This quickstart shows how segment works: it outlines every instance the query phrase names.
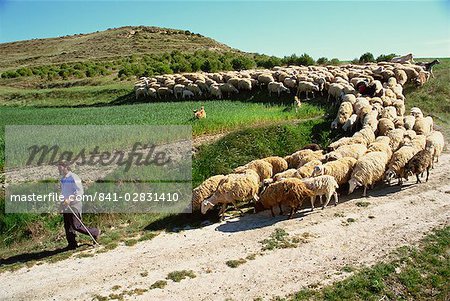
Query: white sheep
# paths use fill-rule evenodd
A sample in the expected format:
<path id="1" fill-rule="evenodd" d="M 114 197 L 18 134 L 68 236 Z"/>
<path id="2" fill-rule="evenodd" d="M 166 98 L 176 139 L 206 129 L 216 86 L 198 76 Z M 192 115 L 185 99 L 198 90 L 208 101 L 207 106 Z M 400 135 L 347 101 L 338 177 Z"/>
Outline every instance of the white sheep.
<path id="1" fill-rule="evenodd" d="M 212 196 L 206 199 L 202 202 L 201 209 L 202 214 L 206 214 L 207 211 L 220 203 L 222 207 L 219 214 L 221 220 L 223 220 L 225 211 L 228 204 L 232 203 L 236 209 L 236 201 L 245 201 L 253 199 L 256 201 L 259 199 L 257 195 L 260 185 L 260 178 L 254 170 L 249 169 L 240 174 L 230 174 L 220 181 L 217 187 L 217 189 Z"/>
<path id="2" fill-rule="evenodd" d="M 356 159 L 358 159 L 366 153 L 367 149 L 366 145 L 360 144 L 353 144 L 349 145 L 344 145 L 329 153 L 325 154 L 325 160 L 327 161 L 336 160 L 340 158 L 347 157 L 352 157 Z"/>
<path id="3" fill-rule="evenodd" d="M 428 117 L 417 117 L 415 121 L 415 123 L 413 129 L 417 134 L 422 135 L 428 135 L 433 129 L 433 120 L 431 116 L 426 116 Z"/>
<path id="4" fill-rule="evenodd" d="M 342 127 L 343 130 L 346 131 L 353 131 L 355 125 L 357 120 L 357 116 L 356 114 L 352 114 L 347 120 Z"/>
<path id="5" fill-rule="evenodd" d="M 434 168 L 434 162 L 438 162 L 439 161 L 439 157 L 441 154 L 443 150 L 445 144 L 444 137 L 442 133 L 438 131 L 432 131 L 426 138 L 426 148 L 428 149 L 432 148 L 433 150 L 432 154 L 433 158 L 433 163 L 432 167 Z"/>
<path id="6" fill-rule="evenodd" d="M 302 92 L 305 92 L 306 96 L 306 99 L 310 99 L 308 97 L 308 92 L 311 92 L 314 99 L 314 91 L 319 92 L 319 87 L 317 84 L 306 81 L 299 81 L 297 89 L 297 94 L 295 94 L 299 97 Z"/>
<path id="7" fill-rule="evenodd" d="M 216 175 L 207 179 L 200 184 L 200 185 L 193 189 L 192 194 L 192 209 L 195 211 L 200 210 L 201 204 L 204 200 L 210 197 L 216 191 L 219 184 L 221 180 L 225 179 L 225 175 Z"/>
<path id="8" fill-rule="evenodd" d="M 290 90 L 284 86 L 281 82 L 271 82 L 266 86 L 268 87 L 269 95 L 270 95 L 273 93 L 277 93 L 278 97 L 284 92 L 289 93 L 290 93 Z"/>
<path id="9" fill-rule="evenodd" d="M 329 175 L 334 177 L 338 185 L 343 185 L 349 181 L 353 168 L 357 161 L 355 158 L 348 157 L 344 157 L 339 159 L 335 161 L 331 161 L 324 164 L 323 165 L 319 164 L 315 167 L 312 176 L 315 177 L 321 175 Z"/>
<path id="10" fill-rule="evenodd" d="M 305 184 L 307 188 L 311 190 L 315 194 L 310 198 L 311 202 L 311 211 L 315 210 L 314 209 L 315 198 L 319 195 L 322 205 L 322 196 L 325 196 L 326 198 L 325 204 L 323 204 L 322 209 L 326 208 L 332 196 L 334 196 L 334 204 L 337 205 L 338 201 L 338 196 L 336 190 L 339 186 L 336 181 L 334 177 L 329 175 L 322 175 L 312 178 L 307 178 L 300 180 Z"/>
<path id="11" fill-rule="evenodd" d="M 349 181 L 349 195 L 354 191 L 354 189 L 360 186 L 364 186 L 363 196 L 365 197 L 367 194 L 367 187 L 370 186 L 373 188 L 374 184 L 383 178 L 384 173 L 386 166 L 388 162 L 387 154 L 383 152 L 369 152 L 356 162 L 351 177 Z"/>

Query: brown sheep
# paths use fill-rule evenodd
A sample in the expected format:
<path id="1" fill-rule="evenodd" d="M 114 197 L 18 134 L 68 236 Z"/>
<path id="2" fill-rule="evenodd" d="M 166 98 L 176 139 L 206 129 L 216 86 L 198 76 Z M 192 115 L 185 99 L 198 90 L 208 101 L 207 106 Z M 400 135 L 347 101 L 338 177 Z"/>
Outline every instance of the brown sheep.
<path id="1" fill-rule="evenodd" d="M 416 175 L 416 179 L 417 179 L 416 183 L 422 183 L 418 175 L 421 174 L 426 170 L 427 174 L 426 179 L 426 183 L 429 178 L 429 171 L 432 165 L 433 161 L 433 151 L 430 149 L 424 149 L 419 152 L 412 157 L 405 166 L 404 171 L 404 176 L 407 181 L 409 176 Z"/>
<path id="2" fill-rule="evenodd" d="M 291 218 L 296 210 L 301 207 L 304 199 L 309 199 L 314 196 L 314 192 L 307 188 L 305 184 L 300 179 L 294 178 L 287 178 L 273 183 L 268 186 L 261 195 L 259 201 L 255 207 L 256 211 L 261 211 L 264 209 L 270 209 L 273 217 L 275 216 L 273 209 L 274 206 L 278 205 L 280 209 L 280 215 L 282 214 L 281 205 L 287 205 L 290 209 L 289 219 Z"/>

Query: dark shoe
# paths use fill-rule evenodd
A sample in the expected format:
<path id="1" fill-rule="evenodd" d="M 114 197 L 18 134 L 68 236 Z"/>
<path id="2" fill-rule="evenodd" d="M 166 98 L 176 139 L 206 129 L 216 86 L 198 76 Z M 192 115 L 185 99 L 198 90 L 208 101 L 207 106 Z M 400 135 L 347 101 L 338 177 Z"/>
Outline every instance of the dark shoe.
<path id="1" fill-rule="evenodd" d="M 65 249 L 68 250 L 73 250 L 77 249 L 78 245 L 77 243 L 75 244 L 71 244 L 67 245 Z"/>

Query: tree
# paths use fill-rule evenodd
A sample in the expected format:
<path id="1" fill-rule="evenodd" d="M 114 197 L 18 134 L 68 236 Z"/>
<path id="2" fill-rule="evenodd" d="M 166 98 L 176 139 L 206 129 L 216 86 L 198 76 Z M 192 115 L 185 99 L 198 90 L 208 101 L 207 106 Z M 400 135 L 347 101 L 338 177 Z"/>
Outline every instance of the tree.
<path id="1" fill-rule="evenodd" d="M 330 64 L 333 65 L 339 65 L 340 63 L 339 59 L 335 58 L 334 58 L 330 60 Z"/>
<path id="2" fill-rule="evenodd" d="M 373 54 L 369 52 L 367 52 L 362 55 L 361 56 L 359 60 L 359 63 L 376 62 L 375 61 Z"/>
<path id="3" fill-rule="evenodd" d="M 322 65 L 326 65 L 330 62 L 329 61 L 326 57 L 321 57 L 317 60 L 317 64 Z"/>
<path id="4" fill-rule="evenodd" d="M 254 67 L 255 66 L 255 62 L 253 60 L 246 56 L 238 56 L 240 57 L 233 58 L 231 61 L 232 66 L 234 70 L 238 70 L 250 69 Z"/>

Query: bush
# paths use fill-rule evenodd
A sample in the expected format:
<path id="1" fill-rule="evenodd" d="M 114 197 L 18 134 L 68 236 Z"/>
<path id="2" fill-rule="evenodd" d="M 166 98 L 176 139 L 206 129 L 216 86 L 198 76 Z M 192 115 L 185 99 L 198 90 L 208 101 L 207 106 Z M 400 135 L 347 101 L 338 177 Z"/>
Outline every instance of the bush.
<path id="1" fill-rule="evenodd" d="M 373 54 L 369 52 L 367 52 L 362 55 L 361 56 L 359 60 L 359 63 L 376 62 L 375 61 Z"/>
<path id="2" fill-rule="evenodd" d="M 392 54 L 384 55 L 386 54 L 382 54 L 378 56 L 376 60 L 378 62 L 383 62 L 381 61 L 387 62 L 392 61 L 390 60 L 397 56 L 395 55 L 397 54 Z"/>
<path id="3" fill-rule="evenodd" d="M 317 64 L 322 65 L 326 65 L 330 62 L 329 61 L 326 57 L 321 57 L 317 60 Z"/>
<path id="4" fill-rule="evenodd" d="M 330 60 L 330 64 L 333 65 L 339 65 L 340 63 L 339 59 L 335 58 L 334 58 Z"/>
<path id="5" fill-rule="evenodd" d="M 233 69 L 238 71 L 246 69 L 250 69 L 254 67 L 255 67 L 255 61 L 250 58 L 246 56 L 242 56 L 234 58 L 231 60 L 231 64 L 233 68 Z"/>
<path id="6" fill-rule="evenodd" d="M 8 71 L 4 71 L 6 72 L 2 73 L 1 77 L 4 78 L 16 78 L 20 76 L 21 75 L 16 72 L 17 71 L 10 70 Z"/>

